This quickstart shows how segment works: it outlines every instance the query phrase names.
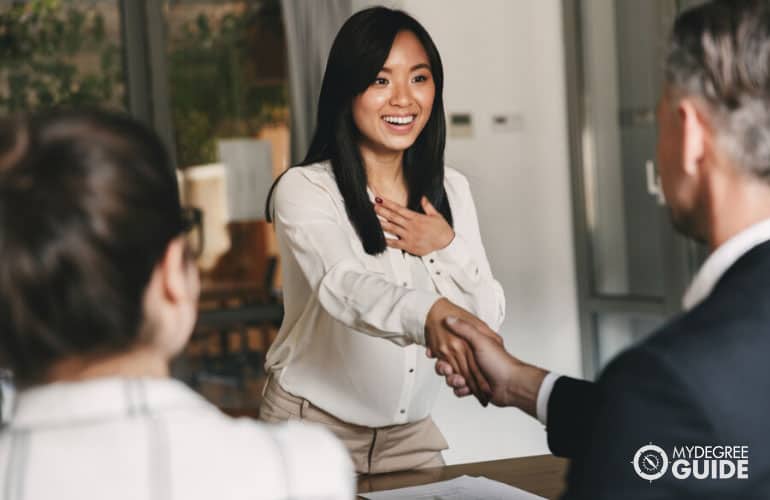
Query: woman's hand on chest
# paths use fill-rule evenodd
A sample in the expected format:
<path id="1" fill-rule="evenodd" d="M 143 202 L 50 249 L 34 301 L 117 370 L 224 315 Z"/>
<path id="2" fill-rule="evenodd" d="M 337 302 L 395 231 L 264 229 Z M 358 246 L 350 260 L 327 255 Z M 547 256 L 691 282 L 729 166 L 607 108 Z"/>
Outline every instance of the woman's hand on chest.
<path id="1" fill-rule="evenodd" d="M 424 196 L 421 201 L 425 214 L 418 213 L 387 199 L 378 197 L 375 204 L 375 210 L 380 219 L 381 225 L 383 230 L 394 235 L 399 239 L 386 238 L 387 246 L 400 249 L 421 257 L 448 246 L 454 238 L 455 234 L 452 228 Z"/>

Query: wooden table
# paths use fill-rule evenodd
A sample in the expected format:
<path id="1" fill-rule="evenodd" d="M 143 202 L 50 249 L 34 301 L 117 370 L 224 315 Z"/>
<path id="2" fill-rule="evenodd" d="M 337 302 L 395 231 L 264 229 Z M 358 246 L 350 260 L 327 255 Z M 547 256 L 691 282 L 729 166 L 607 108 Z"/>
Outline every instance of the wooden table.
<path id="1" fill-rule="evenodd" d="M 549 455 L 535 456 L 457 465 L 410 471 L 382 474 L 365 475 L 359 476 L 357 485 L 358 493 L 364 493 L 419 485 L 452 479 L 463 475 L 482 476 L 514 486 L 549 499 L 555 499 L 564 491 L 564 481 L 568 460 Z"/>

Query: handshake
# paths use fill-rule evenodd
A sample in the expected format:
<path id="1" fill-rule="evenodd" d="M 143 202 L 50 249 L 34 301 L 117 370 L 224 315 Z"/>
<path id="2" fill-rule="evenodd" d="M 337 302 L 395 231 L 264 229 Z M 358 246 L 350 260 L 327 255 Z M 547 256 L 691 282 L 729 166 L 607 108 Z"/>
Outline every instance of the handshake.
<path id="1" fill-rule="evenodd" d="M 541 384 L 548 372 L 540 368 L 527 364 L 505 352 L 502 338 L 482 321 L 443 297 L 435 303 L 428 314 L 426 322 L 426 355 L 437 360 L 435 368 L 438 375 L 445 377 L 447 383 L 459 398 L 473 394 L 484 407 L 490 402 L 497 406 L 514 406 L 536 418 L 537 395 Z"/>

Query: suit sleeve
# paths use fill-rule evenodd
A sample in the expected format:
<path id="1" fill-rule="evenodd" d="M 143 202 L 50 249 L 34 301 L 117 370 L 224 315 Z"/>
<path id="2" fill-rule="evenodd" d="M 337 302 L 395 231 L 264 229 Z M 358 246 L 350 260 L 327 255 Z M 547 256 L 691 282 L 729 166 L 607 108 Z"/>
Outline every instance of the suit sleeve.
<path id="1" fill-rule="evenodd" d="M 555 383 L 548 402 L 547 421 L 547 437 L 549 448 L 554 455 L 569 458 L 573 458 L 579 455 L 581 451 L 585 449 L 590 439 L 590 434 L 597 411 L 598 397 L 598 387 L 592 382 L 561 376 Z"/>
<path id="2" fill-rule="evenodd" d="M 694 392 L 665 360 L 647 350 L 641 348 L 628 351 L 611 364 L 599 380 L 597 413 L 588 440 L 582 442 L 580 450 L 576 448 L 569 472 L 565 499 L 606 500 L 619 498 L 646 500 L 669 498 L 726 498 L 717 481 L 681 480 L 674 478 L 670 470 L 673 447 L 691 444 L 715 444 L 713 429 L 698 404 Z M 651 443 L 662 447 L 669 457 L 669 472 L 653 483 L 638 476 L 632 463 L 638 449 Z"/>

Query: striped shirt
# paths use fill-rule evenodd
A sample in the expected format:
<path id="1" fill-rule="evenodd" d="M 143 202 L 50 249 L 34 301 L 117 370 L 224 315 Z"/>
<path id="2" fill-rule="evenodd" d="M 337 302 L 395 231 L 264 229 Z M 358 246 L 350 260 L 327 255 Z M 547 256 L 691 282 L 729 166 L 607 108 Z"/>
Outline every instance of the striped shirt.
<path id="1" fill-rule="evenodd" d="M 64 500 L 279 499 L 348 499 L 353 497 L 353 477 L 351 464 L 344 448 L 325 430 L 297 423 L 271 426 L 246 419 L 230 419 L 180 382 L 169 379 L 134 379 L 106 378 L 82 382 L 50 384 L 19 392 L 9 424 L 0 431 L 0 500 Z"/>

